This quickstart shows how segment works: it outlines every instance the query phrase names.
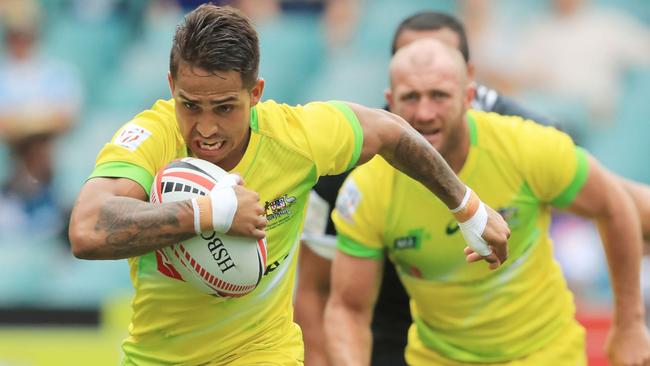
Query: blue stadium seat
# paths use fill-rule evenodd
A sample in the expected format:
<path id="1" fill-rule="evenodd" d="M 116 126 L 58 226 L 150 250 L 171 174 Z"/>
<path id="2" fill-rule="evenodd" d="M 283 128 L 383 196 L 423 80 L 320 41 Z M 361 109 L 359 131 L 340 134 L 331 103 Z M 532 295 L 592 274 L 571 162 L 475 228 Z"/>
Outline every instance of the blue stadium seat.
<path id="1" fill-rule="evenodd" d="M 305 90 L 322 67 L 322 62 L 324 55 L 324 42 L 317 14 L 290 13 L 281 15 L 276 19 L 270 20 L 257 26 L 260 37 L 260 50 L 261 54 L 260 69 L 260 77 L 264 78 L 266 83 L 263 99 L 272 99 L 284 103 L 293 104 L 304 103 L 304 96 Z"/>
<path id="2" fill-rule="evenodd" d="M 650 113 L 650 106 L 648 102 L 650 95 L 650 68 L 632 70 L 626 75 L 615 123 L 610 126 L 593 129 L 591 138 L 588 148 L 603 164 L 612 170 L 629 178 L 635 179 L 650 184 L 650 169 L 648 169 L 647 157 L 650 156 L 650 146 L 647 141 L 647 137 L 650 136 L 650 125 L 647 121 L 647 117 Z"/>

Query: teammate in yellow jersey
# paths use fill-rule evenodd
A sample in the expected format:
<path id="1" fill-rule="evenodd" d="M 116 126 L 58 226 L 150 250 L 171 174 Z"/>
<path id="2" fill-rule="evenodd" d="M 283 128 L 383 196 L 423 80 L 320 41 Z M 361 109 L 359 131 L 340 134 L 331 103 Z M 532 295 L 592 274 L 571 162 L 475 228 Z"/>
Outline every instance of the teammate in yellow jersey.
<path id="1" fill-rule="evenodd" d="M 369 365 L 371 342 L 370 323 L 385 254 L 387 253 L 410 297 L 413 323 L 409 331 L 406 361 L 412 365 L 506 364 L 511 365 L 586 365 L 584 330 L 575 320 L 572 296 L 552 255 L 552 247 L 548 233 L 551 207 L 563 208 L 595 220 L 600 230 L 609 264 L 615 299 L 614 323 L 610 334 L 612 346 L 611 362 L 616 365 L 650 365 L 650 336 L 644 324 L 640 287 L 641 229 L 633 203 L 613 177 L 583 150 L 575 146 L 567 134 L 520 118 L 468 110 L 474 91 L 465 63 L 459 51 L 432 39 L 423 39 L 403 47 L 393 58 L 390 68 L 390 90 L 385 94 L 391 110 L 403 117 L 439 151 L 459 177 L 505 217 L 511 227 L 510 260 L 497 270 L 490 272 L 480 266 L 467 265 L 456 249 L 464 244 L 447 209 L 417 182 L 396 170 L 379 157 L 353 171 L 342 187 L 333 216 L 338 236 L 338 248 L 332 267 L 332 288 L 325 314 L 325 327 L 330 357 L 335 365 Z M 470 250 L 466 250 L 472 261 L 479 258 Z"/>
<path id="2" fill-rule="evenodd" d="M 509 229 L 501 216 L 474 196 L 468 202 L 469 191 L 430 144 L 403 119 L 384 111 L 344 102 L 313 102 L 299 107 L 261 100 L 265 82 L 258 77 L 259 55 L 258 37 L 249 20 L 234 8 L 202 5 L 187 15 L 175 34 L 170 57 L 169 84 L 173 99 L 158 102 L 126 123 L 100 151 L 93 173 L 82 188 L 72 214 L 69 233 L 74 255 L 86 259 L 109 259 L 128 258 L 135 292 L 129 335 L 123 344 L 124 365 L 153 365 L 168 364 L 291 365 L 302 364 L 303 350 L 300 329 L 292 320 L 292 296 L 298 243 L 308 192 L 321 175 L 341 173 L 379 154 L 409 175 L 421 181 L 456 214 L 471 245 L 482 253 L 491 268 L 497 268 L 506 260 Z M 267 239 L 269 267 L 255 291 L 241 298 L 227 299 L 206 295 L 190 287 L 157 250 L 205 231 L 215 231 Z M 154 174 L 172 160 L 189 155 L 204 159 L 244 178 L 245 185 L 215 189 L 207 196 L 183 202 L 152 204 L 147 201 Z"/>

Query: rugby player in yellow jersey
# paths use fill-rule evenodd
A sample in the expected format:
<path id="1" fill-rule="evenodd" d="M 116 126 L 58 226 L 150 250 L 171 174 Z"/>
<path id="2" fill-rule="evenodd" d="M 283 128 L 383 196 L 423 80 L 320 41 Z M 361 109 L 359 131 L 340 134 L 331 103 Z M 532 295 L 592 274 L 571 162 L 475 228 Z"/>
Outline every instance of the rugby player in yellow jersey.
<path id="1" fill-rule="evenodd" d="M 650 337 L 644 323 L 640 287 L 641 230 L 633 203 L 613 177 L 564 133 L 520 118 L 468 110 L 474 91 L 461 53 L 433 39 L 423 39 L 401 48 L 393 58 L 390 68 L 390 90 L 385 94 L 391 110 L 408 120 L 441 154 L 465 182 L 507 219 L 513 233 L 509 241 L 510 260 L 494 272 L 469 264 L 457 250 L 465 242 L 460 235 L 453 235 L 456 229 L 448 210 L 417 182 L 393 168 L 379 156 L 352 171 L 341 189 L 333 216 L 338 236 L 338 248 L 332 267 L 332 289 L 325 313 L 325 327 L 330 358 L 335 365 L 369 365 L 371 342 L 370 323 L 385 254 L 389 257 L 411 299 L 411 313 L 414 321 L 410 329 L 405 357 L 409 365 L 505 364 L 512 365 L 586 365 L 584 329 L 575 320 L 573 298 L 552 255 L 549 233 L 550 207 L 564 208 L 597 221 L 608 259 L 615 300 L 614 322 L 610 335 L 612 347 L 611 360 L 614 365 L 650 365 Z M 470 262 L 478 259 L 471 250 L 467 250 Z"/>
<path id="2" fill-rule="evenodd" d="M 70 226 L 70 239 L 75 256 L 86 259 L 111 259 L 128 258 L 135 292 L 129 335 L 122 345 L 125 365 L 181 364 L 186 365 L 302 365 L 303 351 L 300 329 L 292 320 L 292 296 L 298 244 L 308 192 L 321 175 L 340 173 L 379 154 L 431 189 L 457 215 L 471 246 L 481 251 L 490 268 L 497 268 L 506 260 L 509 229 L 499 214 L 483 204 L 457 177 L 434 148 L 402 118 L 384 111 L 344 102 L 314 102 L 298 107 L 261 100 L 265 82 L 258 77 L 259 51 L 257 34 L 248 20 L 233 8 L 203 5 L 188 14 L 177 29 L 171 51 L 169 81 L 173 99 L 158 102 L 126 123 L 100 151 L 94 171 L 82 188 L 73 211 Z M 241 298 L 227 299 L 205 295 L 183 282 L 175 269 L 156 250 L 190 237 L 202 231 L 215 231 L 267 239 L 269 267 L 255 291 Z M 204 159 L 244 178 L 245 184 L 213 190 L 210 195 L 182 202 L 155 204 L 147 202 L 153 176 L 171 160 L 189 155 Z"/>

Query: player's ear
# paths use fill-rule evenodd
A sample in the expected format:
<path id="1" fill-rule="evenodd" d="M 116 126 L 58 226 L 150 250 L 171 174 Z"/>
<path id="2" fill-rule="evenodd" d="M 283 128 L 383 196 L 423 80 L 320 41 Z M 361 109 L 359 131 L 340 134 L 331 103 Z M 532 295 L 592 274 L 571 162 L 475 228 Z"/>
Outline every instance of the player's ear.
<path id="1" fill-rule="evenodd" d="M 171 95 L 173 96 L 174 90 L 174 80 L 172 76 L 171 71 L 168 71 L 168 76 L 167 74 L 169 86 Z"/>
<path id="2" fill-rule="evenodd" d="M 474 80 L 475 72 L 475 66 L 472 62 L 468 62 L 467 65 L 467 72 L 469 80 Z"/>
<path id="3" fill-rule="evenodd" d="M 473 80 L 469 79 L 467 83 L 465 94 L 465 101 L 464 99 L 466 109 L 467 109 L 471 108 L 471 104 L 474 99 L 476 92 L 476 84 Z"/>
<path id="4" fill-rule="evenodd" d="M 393 108 L 393 100 L 394 96 L 391 89 L 390 88 L 386 88 L 384 91 L 384 96 L 387 104 L 389 108 L 389 110 L 392 110 Z"/>
<path id="5" fill-rule="evenodd" d="M 260 101 L 263 94 L 264 86 L 265 86 L 265 82 L 263 78 L 258 78 L 255 83 L 253 87 L 250 91 L 251 101 L 251 106 L 255 105 Z"/>

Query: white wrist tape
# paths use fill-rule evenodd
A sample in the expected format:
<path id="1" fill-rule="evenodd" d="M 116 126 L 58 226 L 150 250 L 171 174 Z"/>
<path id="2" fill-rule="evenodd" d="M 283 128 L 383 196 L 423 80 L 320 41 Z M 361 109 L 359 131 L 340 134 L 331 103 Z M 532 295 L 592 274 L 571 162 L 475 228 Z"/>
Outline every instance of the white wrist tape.
<path id="1" fill-rule="evenodd" d="M 229 174 L 220 179 L 210 192 L 212 211 L 212 217 L 213 227 L 215 231 L 222 233 L 228 232 L 231 226 L 237 209 L 238 203 L 233 187 L 241 182 L 241 176 L 234 174 Z"/>
<path id="2" fill-rule="evenodd" d="M 487 256 L 493 252 L 485 240 L 481 236 L 487 224 L 488 216 L 486 208 L 483 202 L 480 202 L 477 210 L 473 216 L 468 220 L 459 224 L 460 230 L 468 245 L 475 252 L 483 256 Z"/>
<path id="3" fill-rule="evenodd" d="M 194 227 L 195 231 L 197 234 L 201 234 L 200 215 L 200 211 L 198 203 L 197 198 L 192 198 L 191 200 L 194 216 Z"/>
<path id="4" fill-rule="evenodd" d="M 203 231 L 202 226 L 207 230 L 206 226 L 211 225 L 213 230 L 220 233 L 224 233 L 228 232 L 232 224 L 238 205 L 237 198 L 233 187 L 241 183 L 242 181 L 240 176 L 233 174 L 228 174 L 219 180 L 212 189 L 208 196 L 210 200 L 209 208 L 207 204 L 200 204 L 198 198 L 191 198 L 194 217 L 194 228 L 196 233 L 199 234 Z M 204 216 L 208 213 L 204 210 L 210 210 L 211 222 L 203 222 L 210 219 L 206 218 L 201 219 L 201 212 L 202 208 Z"/>

